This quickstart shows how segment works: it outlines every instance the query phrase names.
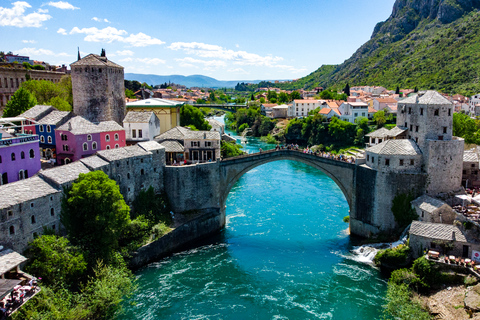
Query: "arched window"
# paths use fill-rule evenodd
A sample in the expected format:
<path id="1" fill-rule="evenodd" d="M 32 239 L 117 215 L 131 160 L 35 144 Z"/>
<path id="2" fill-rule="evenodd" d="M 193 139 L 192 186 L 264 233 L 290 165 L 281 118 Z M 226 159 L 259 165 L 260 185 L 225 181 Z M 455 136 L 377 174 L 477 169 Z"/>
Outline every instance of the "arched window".
<path id="1" fill-rule="evenodd" d="M 118 141 L 119 140 L 119 136 L 118 133 L 115 133 L 114 137 L 115 141 Z"/>
<path id="2" fill-rule="evenodd" d="M 141 175 L 144 175 L 144 169 L 141 169 Z"/>
<path id="3" fill-rule="evenodd" d="M 43 125 L 39 125 L 39 132 L 44 132 L 44 130 Z"/>
<path id="4" fill-rule="evenodd" d="M 130 179 L 130 173 L 127 173 L 127 179 Z"/>
<path id="5" fill-rule="evenodd" d="M 20 177 L 17 179 L 22 180 L 24 179 L 24 170 L 20 170 L 18 176 Z"/>
<path id="6" fill-rule="evenodd" d="M 108 146 L 107 144 L 106 149 L 109 150 L 110 148 L 109 144 Z"/>
<path id="7" fill-rule="evenodd" d="M 65 164 L 67 164 L 71 163 L 71 160 L 69 158 L 65 158 Z"/>
<path id="8" fill-rule="evenodd" d="M 41 136 L 40 137 L 40 141 L 41 143 L 45 143 L 45 139 L 43 135 Z"/>
<path id="9" fill-rule="evenodd" d="M 105 137 L 105 139 L 107 142 L 110 141 L 110 136 L 108 133 Z"/>
<path id="10" fill-rule="evenodd" d="M 21 159 L 25 159 L 25 152 L 23 151 L 21 151 Z"/>
<path id="11" fill-rule="evenodd" d="M 50 208 L 52 209 L 50 210 L 51 216 L 54 216 L 55 215 L 55 211 L 54 208 Z"/>
<path id="12" fill-rule="evenodd" d="M 52 144 L 52 137 L 50 136 L 48 136 L 47 141 L 49 144 Z"/>
<path id="13" fill-rule="evenodd" d="M 91 141 L 92 140 L 92 136 L 91 135 L 87 135 L 87 141 Z"/>
<path id="14" fill-rule="evenodd" d="M 83 151 L 88 151 L 88 144 L 87 143 L 83 143 Z"/>
<path id="15" fill-rule="evenodd" d="M 119 144 L 115 144 L 115 148 L 119 148 Z"/>
<path id="16" fill-rule="evenodd" d="M 12 235 L 16 234 L 15 233 L 15 227 L 14 226 L 10 226 L 9 230 L 9 234 Z"/>
<path id="17" fill-rule="evenodd" d="M 46 128 L 47 130 L 46 131 L 50 133 L 51 131 L 51 126 L 49 125 L 48 124 Z"/>
<path id="18" fill-rule="evenodd" d="M 11 153 L 11 160 L 14 161 L 15 161 L 16 157 L 15 158 L 15 153 Z"/>
<path id="19" fill-rule="evenodd" d="M 98 143 L 94 142 L 92 144 L 92 150 L 96 150 L 97 148 L 97 144 Z"/>
<path id="20" fill-rule="evenodd" d="M 2 157 L 0 155 L 0 163 L 2 163 Z"/>
<path id="21" fill-rule="evenodd" d="M 33 149 L 31 149 L 30 148 L 29 153 L 30 158 L 34 158 L 35 157 L 35 153 Z"/>
<path id="22" fill-rule="evenodd" d="M 36 220 L 34 215 L 32 215 L 31 218 L 31 223 L 34 224 L 36 223 Z"/>

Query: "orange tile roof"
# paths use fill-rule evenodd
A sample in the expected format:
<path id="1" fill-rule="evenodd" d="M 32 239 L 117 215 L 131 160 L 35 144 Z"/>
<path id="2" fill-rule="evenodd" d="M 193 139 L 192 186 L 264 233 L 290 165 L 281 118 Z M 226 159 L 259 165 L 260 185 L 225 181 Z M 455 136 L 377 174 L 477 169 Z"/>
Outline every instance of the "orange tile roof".
<path id="1" fill-rule="evenodd" d="M 321 114 L 322 114 L 326 115 L 330 113 L 332 109 L 328 108 L 323 108 L 318 112 Z"/>
<path id="2" fill-rule="evenodd" d="M 380 103 L 397 103 L 398 101 L 393 98 L 377 98 L 376 100 Z"/>
<path id="3" fill-rule="evenodd" d="M 378 111 L 374 109 L 375 108 L 369 107 L 368 108 L 368 112 L 371 113 L 375 113 Z"/>
<path id="4" fill-rule="evenodd" d="M 294 101 L 296 104 L 301 103 L 318 103 L 318 100 L 294 100 Z"/>
<path id="5" fill-rule="evenodd" d="M 339 108 L 332 108 L 332 109 L 337 115 L 341 116 L 341 114 L 339 110 L 337 109 Z"/>

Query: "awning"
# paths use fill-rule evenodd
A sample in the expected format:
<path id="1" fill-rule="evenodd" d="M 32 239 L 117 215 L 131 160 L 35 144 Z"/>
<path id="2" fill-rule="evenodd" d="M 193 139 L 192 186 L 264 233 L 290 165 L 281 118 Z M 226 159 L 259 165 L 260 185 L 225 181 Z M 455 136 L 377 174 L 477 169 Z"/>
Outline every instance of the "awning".
<path id="1" fill-rule="evenodd" d="M 20 285 L 20 283 L 24 280 L 12 279 L 0 279 L 0 300 L 4 298 L 6 296 L 11 292 L 12 292 L 15 286 Z"/>

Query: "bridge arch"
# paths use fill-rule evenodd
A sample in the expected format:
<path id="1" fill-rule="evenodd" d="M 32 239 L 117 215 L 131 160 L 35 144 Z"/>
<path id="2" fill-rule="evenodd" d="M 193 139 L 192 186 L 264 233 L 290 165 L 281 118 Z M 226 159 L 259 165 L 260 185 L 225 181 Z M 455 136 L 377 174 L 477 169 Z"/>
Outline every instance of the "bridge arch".
<path id="1" fill-rule="evenodd" d="M 262 152 L 251 155 L 238 157 L 221 161 L 220 168 L 221 180 L 220 201 L 221 209 L 225 208 L 227 198 L 230 191 L 238 180 L 247 172 L 258 166 L 274 161 L 287 160 L 297 161 L 318 169 L 324 173 L 334 181 L 343 193 L 349 205 L 350 213 L 354 210 L 355 196 L 354 182 L 355 170 L 355 164 L 338 161 L 293 150 L 282 150 L 276 151 L 272 151 Z"/>

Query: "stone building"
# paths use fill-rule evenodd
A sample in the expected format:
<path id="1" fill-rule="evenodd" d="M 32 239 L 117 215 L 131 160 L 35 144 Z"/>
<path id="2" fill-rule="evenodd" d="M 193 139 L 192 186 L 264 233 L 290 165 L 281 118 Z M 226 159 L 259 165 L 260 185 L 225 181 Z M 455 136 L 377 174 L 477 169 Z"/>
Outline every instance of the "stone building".
<path id="1" fill-rule="evenodd" d="M 71 64 L 72 85 L 73 97 L 73 110 L 75 114 L 81 116 L 90 121 L 95 123 L 103 121 L 114 121 L 121 125 L 126 114 L 125 101 L 124 74 L 124 68 L 108 59 L 105 55 L 100 56 L 94 54 L 90 54 L 85 57 Z"/>
<path id="2" fill-rule="evenodd" d="M 462 183 L 463 186 L 467 188 L 476 188 L 480 187 L 480 176 L 479 172 L 480 164 L 479 160 L 480 160 L 478 153 L 478 149 L 476 148 L 464 151 L 463 158 Z"/>
<path id="3" fill-rule="evenodd" d="M 14 94 L 20 87 L 22 83 L 28 80 L 27 77 L 32 80 L 46 80 L 58 83 L 66 73 L 64 72 L 37 70 L 27 70 L 20 64 L 0 64 L 0 115 L 3 114 L 3 111 L 7 103 Z"/>
<path id="4" fill-rule="evenodd" d="M 368 166 L 379 171 L 386 172 L 403 172 L 420 173 L 422 166 L 422 153 L 414 141 L 407 139 L 403 139 L 399 140 L 388 140 L 372 147 L 366 149 L 366 162 Z"/>
<path id="5" fill-rule="evenodd" d="M 456 217 L 456 212 L 447 204 L 441 200 L 430 197 L 428 195 L 424 195 L 411 202 L 411 204 L 419 218 L 420 221 L 435 223 L 453 224 Z"/>

